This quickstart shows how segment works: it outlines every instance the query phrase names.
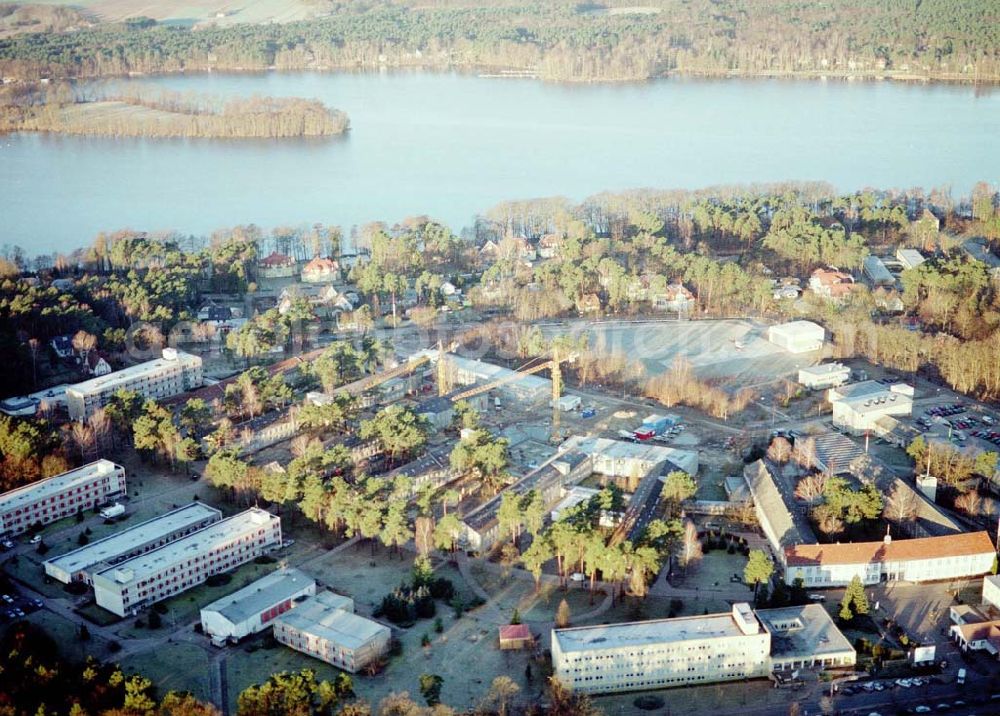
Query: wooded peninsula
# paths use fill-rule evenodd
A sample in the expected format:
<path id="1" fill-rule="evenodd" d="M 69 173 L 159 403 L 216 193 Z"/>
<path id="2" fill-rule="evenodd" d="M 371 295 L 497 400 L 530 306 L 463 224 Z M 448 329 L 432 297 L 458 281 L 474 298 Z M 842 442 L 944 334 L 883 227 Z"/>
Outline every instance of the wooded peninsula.
<path id="1" fill-rule="evenodd" d="M 52 87 L 32 88 L 21 85 L 0 90 L 0 132 L 31 131 L 115 137 L 260 138 L 319 137 L 343 134 L 350 127 L 346 113 L 325 106 L 316 99 L 259 97 L 228 99 L 190 93 L 177 93 L 134 86 L 85 95 L 75 92 L 67 83 Z"/>
<path id="2" fill-rule="evenodd" d="M 403 2 L 339 3 L 325 18 L 282 24 L 213 26 L 195 29 L 161 24 L 147 17 L 63 32 L 25 34 L 0 40 L 0 76 L 17 79 L 75 77 L 86 78 L 183 71 L 401 68 L 511 70 L 559 81 L 634 81 L 675 74 L 722 76 L 850 77 L 989 82 L 1000 80 L 1000 20 L 997 3 L 974 0 L 925 0 L 913 4 L 890 0 L 845 0 L 835 3 L 773 3 L 766 0 L 651 0 L 642 6 L 618 7 L 564 1 L 529 4 L 496 0 L 492 5 L 475 7 L 449 0 L 431 5 L 407 0 Z"/>

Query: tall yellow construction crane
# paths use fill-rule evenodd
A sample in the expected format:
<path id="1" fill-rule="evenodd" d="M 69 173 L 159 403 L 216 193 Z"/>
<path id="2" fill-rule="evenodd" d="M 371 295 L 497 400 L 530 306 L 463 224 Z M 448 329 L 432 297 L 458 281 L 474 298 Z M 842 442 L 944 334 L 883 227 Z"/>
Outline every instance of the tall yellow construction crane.
<path id="1" fill-rule="evenodd" d="M 553 425 L 554 431 L 558 429 L 560 421 L 560 413 L 559 400 L 562 396 L 562 389 L 563 385 L 561 363 L 565 361 L 572 362 L 576 360 L 576 354 L 571 354 L 565 357 L 561 356 L 557 347 L 553 347 L 551 358 L 537 362 L 531 362 L 495 381 L 477 386 L 450 395 L 452 401 L 462 400 L 488 392 L 508 383 L 513 382 L 526 375 L 530 375 L 546 370 L 550 370 L 552 387 Z"/>

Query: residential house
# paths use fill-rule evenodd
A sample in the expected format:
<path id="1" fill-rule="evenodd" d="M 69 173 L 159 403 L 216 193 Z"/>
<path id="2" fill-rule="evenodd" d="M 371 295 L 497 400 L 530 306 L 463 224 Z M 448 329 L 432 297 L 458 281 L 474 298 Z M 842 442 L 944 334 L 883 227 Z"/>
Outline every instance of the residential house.
<path id="1" fill-rule="evenodd" d="M 990 274 L 995 278 L 1000 278 L 1000 259 L 990 249 L 989 245 L 985 239 L 978 238 L 965 241 L 961 246 L 964 252 L 972 259 L 985 263 Z"/>
<path id="2" fill-rule="evenodd" d="M 333 285 L 324 285 L 311 284 L 291 286 L 284 289 L 279 296 L 277 308 L 280 314 L 288 313 L 295 298 L 304 298 L 314 310 L 325 308 L 335 307 L 341 295 Z M 349 306 L 350 302 L 344 297 L 344 301 Z M 339 310 L 350 310 L 350 308 L 344 309 Z"/>
<path id="3" fill-rule="evenodd" d="M 809 281 L 809 288 L 817 295 L 833 302 L 842 302 L 848 298 L 855 288 L 854 279 L 848 274 L 832 269 L 816 269 L 812 274 Z"/>
<path id="4" fill-rule="evenodd" d="M 69 291 L 74 287 L 75 281 L 70 278 L 58 278 L 51 281 L 51 286 L 60 291 Z"/>
<path id="5" fill-rule="evenodd" d="M 258 261 L 258 271 L 260 276 L 266 278 L 282 278 L 294 276 L 296 271 L 296 261 L 290 256 L 273 251 L 270 255 Z"/>
<path id="6" fill-rule="evenodd" d="M 102 376 L 110 374 L 113 370 L 109 362 L 104 355 L 95 350 L 87 351 L 86 356 L 83 361 L 83 369 L 86 374 L 95 377 Z"/>
<path id="7" fill-rule="evenodd" d="M 227 306 L 221 306 L 209 300 L 199 308 L 197 314 L 198 321 L 209 322 L 223 322 L 227 321 L 233 317 L 233 312 L 231 308 Z"/>
<path id="8" fill-rule="evenodd" d="M 50 341 L 50 346 L 58 358 L 63 359 L 72 358 L 75 354 L 75 350 L 72 343 L 72 337 L 68 335 L 55 336 Z"/>
<path id="9" fill-rule="evenodd" d="M 340 265 L 336 260 L 322 257 L 315 257 L 302 268 L 301 275 L 302 281 L 313 283 L 327 283 L 340 280 L 341 276 Z"/>
<path id="10" fill-rule="evenodd" d="M 479 255 L 482 260 L 494 262 L 499 256 L 499 248 L 497 243 L 489 239 L 479 250 Z"/>
<path id="11" fill-rule="evenodd" d="M 663 293 L 658 293 L 652 297 L 652 307 L 657 310 L 676 311 L 682 313 L 689 313 L 694 311 L 696 307 L 696 301 L 695 297 L 686 287 L 679 283 L 668 285 Z"/>
<path id="12" fill-rule="evenodd" d="M 454 296 L 457 294 L 461 294 L 461 290 L 456 287 L 452 282 L 448 281 L 444 281 L 440 287 L 440 291 L 443 296 L 447 297 Z"/>
<path id="13" fill-rule="evenodd" d="M 560 257 L 563 242 L 563 238 L 555 234 L 546 234 L 539 239 L 537 250 L 539 257 L 548 259 Z"/>
<path id="14" fill-rule="evenodd" d="M 511 240 L 516 250 L 517 258 L 527 261 L 535 261 L 538 257 L 536 249 L 525 237 L 513 237 Z"/>

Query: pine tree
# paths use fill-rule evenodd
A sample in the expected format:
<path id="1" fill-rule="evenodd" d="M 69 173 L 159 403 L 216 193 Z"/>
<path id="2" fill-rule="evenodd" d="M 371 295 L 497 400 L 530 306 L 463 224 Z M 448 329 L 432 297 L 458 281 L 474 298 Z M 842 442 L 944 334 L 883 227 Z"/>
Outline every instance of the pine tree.
<path id="1" fill-rule="evenodd" d="M 571 615 L 569 606 L 566 600 L 562 599 L 558 606 L 555 619 L 555 624 L 557 628 L 564 628 L 569 627 Z"/>

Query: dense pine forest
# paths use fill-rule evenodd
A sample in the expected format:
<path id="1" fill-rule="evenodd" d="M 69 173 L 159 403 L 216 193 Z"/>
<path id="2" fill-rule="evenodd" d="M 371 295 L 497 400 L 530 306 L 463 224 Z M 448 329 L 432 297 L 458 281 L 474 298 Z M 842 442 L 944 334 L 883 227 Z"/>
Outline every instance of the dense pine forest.
<path id="1" fill-rule="evenodd" d="M 499 2 L 487 7 L 458 3 L 341 3 L 321 19 L 283 24 L 190 28 L 161 25 L 145 17 L 63 33 L 26 34 L 0 40 L 0 75 L 13 78 L 96 77 L 139 73 L 215 70 L 308 69 L 360 69 L 386 67 L 517 69 L 551 80 L 640 80 L 669 74 L 892 77 L 978 81 L 1000 80 L 1000 2 L 996 0 L 844 0 L 834 3 L 771 2 L 767 0 L 652 0 L 641 7 L 619 7 L 567 2 L 535 3 Z"/>

